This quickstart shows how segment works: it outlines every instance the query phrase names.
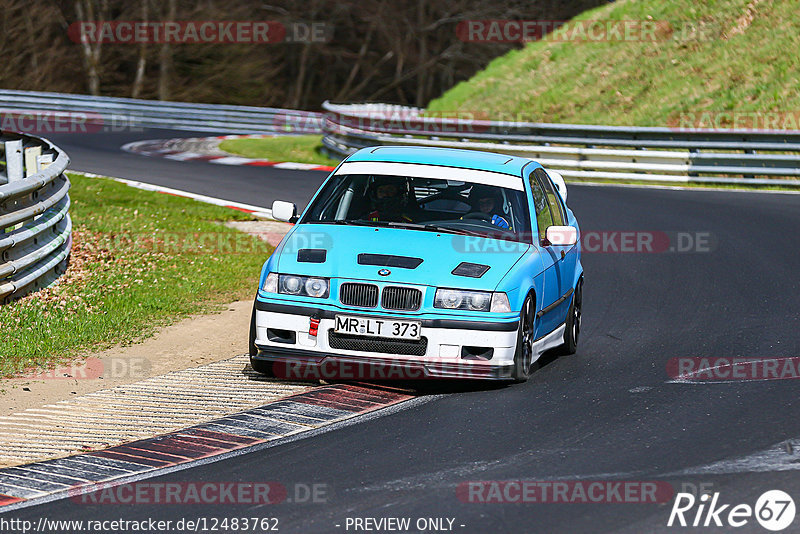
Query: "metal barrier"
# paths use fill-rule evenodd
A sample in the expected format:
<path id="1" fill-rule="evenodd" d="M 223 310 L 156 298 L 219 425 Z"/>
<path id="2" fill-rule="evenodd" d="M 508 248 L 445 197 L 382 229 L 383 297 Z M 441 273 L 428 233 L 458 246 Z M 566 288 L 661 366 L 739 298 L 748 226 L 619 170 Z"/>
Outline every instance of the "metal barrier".
<path id="1" fill-rule="evenodd" d="M 63 151 L 46 140 L 23 134 L 0 132 L 0 152 L 4 155 L 0 162 L 0 303 L 5 303 L 52 283 L 65 270 L 72 243 L 71 236 L 72 225 L 68 212 L 70 201 L 68 194 L 70 184 L 64 172 L 70 160 Z"/>
<path id="2" fill-rule="evenodd" d="M 569 178 L 580 180 L 629 180 L 662 182 L 800 186 L 800 168 L 800 131 L 722 130 L 578 125 L 474 120 L 467 116 L 459 118 L 439 118 L 420 109 L 386 104 L 339 104 L 324 102 L 323 146 L 332 155 L 342 159 L 359 148 L 380 145 L 435 146 L 489 151 L 531 158 Z"/>
<path id="3" fill-rule="evenodd" d="M 79 122 L 89 128 L 105 127 L 107 131 L 122 130 L 139 127 L 145 127 L 225 133 L 255 134 L 260 133 L 319 133 L 321 129 L 321 115 L 317 113 L 276 108 L 159 101 L 58 93 L 0 90 L 0 116 L 17 117 L 24 122 L 25 116 L 40 117 L 49 113 L 65 121 Z M 27 131 L 27 127 L 15 129 Z"/>

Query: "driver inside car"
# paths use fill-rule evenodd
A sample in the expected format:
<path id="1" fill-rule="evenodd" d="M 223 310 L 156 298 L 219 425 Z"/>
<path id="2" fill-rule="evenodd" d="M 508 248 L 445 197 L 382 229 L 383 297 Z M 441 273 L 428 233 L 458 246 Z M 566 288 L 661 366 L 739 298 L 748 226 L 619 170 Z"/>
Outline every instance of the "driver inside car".
<path id="1" fill-rule="evenodd" d="M 479 185 L 475 185 L 470 193 L 470 197 L 474 209 L 486 216 L 486 220 L 503 229 L 509 229 L 510 225 L 508 221 L 504 216 L 497 213 L 502 204 L 502 201 L 494 188 Z"/>
<path id="2" fill-rule="evenodd" d="M 397 177 L 389 177 L 374 181 L 369 186 L 368 194 L 370 202 L 370 209 L 364 218 L 371 221 L 408 222 L 414 222 L 414 204 L 411 200 L 410 187 L 408 179 Z"/>

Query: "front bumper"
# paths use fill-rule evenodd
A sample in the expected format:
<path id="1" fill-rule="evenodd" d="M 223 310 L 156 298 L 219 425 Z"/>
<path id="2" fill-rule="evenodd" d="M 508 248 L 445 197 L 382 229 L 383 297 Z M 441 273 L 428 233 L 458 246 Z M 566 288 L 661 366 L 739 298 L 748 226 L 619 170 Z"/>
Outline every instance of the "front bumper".
<path id="1" fill-rule="evenodd" d="M 441 318 L 427 319 L 416 317 L 365 313 L 353 310 L 335 311 L 288 304 L 256 300 L 256 344 L 258 353 L 255 359 L 274 362 L 276 376 L 297 379 L 404 379 L 447 378 L 478 379 L 507 379 L 511 376 L 519 321 L 482 321 Z M 331 347 L 334 318 L 338 314 L 413 320 L 420 320 L 422 324 L 421 335 L 425 342 L 412 348 L 414 354 L 389 353 L 384 345 L 381 352 L 373 352 L 368 347 L 376 338 L 361 340 L 366 342 L 353 344 L 360 350 L 350 350 L 340 342 L 338 347 Z M 268 336 L 268 329 L 294 333 L 294 339 L 275 341 L 275 336 Z M 472 356 L 471 352 L 475 347 L 492 349 L 489 358 Z M 316 337 L 308 334 L 311 316 L 320 320 Z"/>

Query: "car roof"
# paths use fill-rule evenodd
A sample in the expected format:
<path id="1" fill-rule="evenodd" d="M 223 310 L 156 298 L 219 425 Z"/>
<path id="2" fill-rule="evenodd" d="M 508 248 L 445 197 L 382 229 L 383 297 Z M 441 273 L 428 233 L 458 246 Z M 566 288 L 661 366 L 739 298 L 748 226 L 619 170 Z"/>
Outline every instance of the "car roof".
<path id="1" fill-rule="evenodd" d="M 371 162 L 414 163 L 480 170 L 520 176 L 524 166 L 533 162 L 525 158 L 488 152 L 460 149 L 429 147 L 386 146 L 362 148 L 347 158 L 348 162 L 362 161 Z"/>

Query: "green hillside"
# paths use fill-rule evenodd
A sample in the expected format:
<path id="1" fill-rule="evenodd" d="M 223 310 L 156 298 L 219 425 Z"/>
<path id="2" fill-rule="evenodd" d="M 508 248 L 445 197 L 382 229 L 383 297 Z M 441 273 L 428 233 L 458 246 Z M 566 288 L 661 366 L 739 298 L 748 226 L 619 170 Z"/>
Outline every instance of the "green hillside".
<path id="1" fill-rule="evenodd" d="M 672 125 L 681 117 L 700 117 L 703 112 L 778 112 L 783 127 L 791 128 L 800 116 L 800 3 L 795 0 L 620 0 L 614 3 L 586 12 L 574 20 L 653 20 L 657 25 L 656 38 L 631 41 L 610 39 L 599 42 L 576 42 L 561 38 L 532 42 L 491 62 L 487 68 L 469 80 L 459 84 L 429 105 L 429 110 L 442 112 L 477 111 L 504 118 L 547 122 L 660 126 Z"/>

